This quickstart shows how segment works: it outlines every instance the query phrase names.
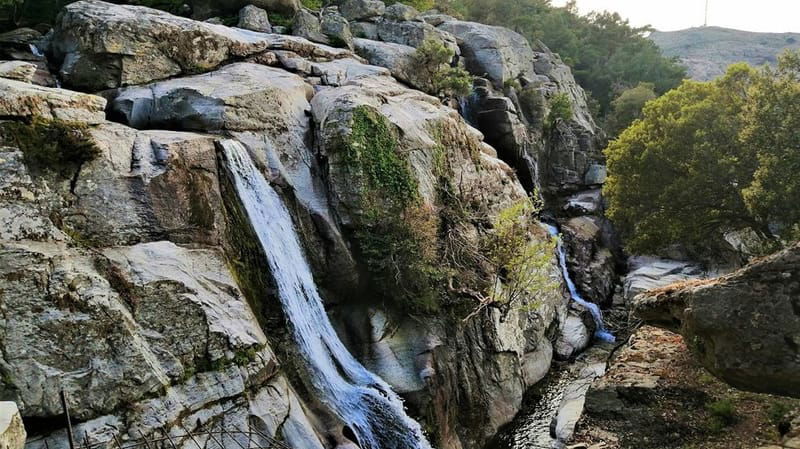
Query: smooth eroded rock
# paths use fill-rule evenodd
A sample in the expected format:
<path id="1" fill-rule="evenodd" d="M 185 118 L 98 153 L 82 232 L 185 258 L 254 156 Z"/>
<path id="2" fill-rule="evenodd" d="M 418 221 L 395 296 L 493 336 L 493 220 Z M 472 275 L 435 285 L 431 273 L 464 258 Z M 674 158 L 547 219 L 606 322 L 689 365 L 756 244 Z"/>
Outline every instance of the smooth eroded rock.
<path id="1" fill-rule="evenodd" d="M 673 285 L 641 294 L 634 300 L 634 310 L 637 316 L 649 323 L 681 333 L 693 353 L 705 368 L 721 379 L 738 388 L 759 392 L 800 397 L 800 286 L 800 243 L 790 248 L 755 262 L 736 272 L 714 279 Z"/>

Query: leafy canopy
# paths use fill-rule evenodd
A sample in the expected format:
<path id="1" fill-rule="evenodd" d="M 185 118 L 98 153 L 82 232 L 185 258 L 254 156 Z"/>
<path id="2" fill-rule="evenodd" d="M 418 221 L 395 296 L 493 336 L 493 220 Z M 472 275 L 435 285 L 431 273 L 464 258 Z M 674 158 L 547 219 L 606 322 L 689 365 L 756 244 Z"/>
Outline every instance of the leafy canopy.
<path id="1" fill-rule="evenodd" d="M 769 240 L 774 240 L 776 231 L 782 238 L 796 238 L 800 219 L 800 182 L 797 174 L 800 167 L 800 139 L 796 134 L 800 121 L 800 58 L 796 53 L 781 57 L 779 68 L 756 70 L 744 64 L 732 65 L 725 76 L 708 83 L 686 81 L 679 88 L 645 104 L 643 115 L 607 147 L 609 177 L 603 190 L 610 202 L 609 215 L 626 238 L 629 249 L 634 252 L 656 252 L 672 244 L 682 244 L 699 256 L 714 256 L 722 246 L 722 236 L 729 231 L 748 229 Z"/>

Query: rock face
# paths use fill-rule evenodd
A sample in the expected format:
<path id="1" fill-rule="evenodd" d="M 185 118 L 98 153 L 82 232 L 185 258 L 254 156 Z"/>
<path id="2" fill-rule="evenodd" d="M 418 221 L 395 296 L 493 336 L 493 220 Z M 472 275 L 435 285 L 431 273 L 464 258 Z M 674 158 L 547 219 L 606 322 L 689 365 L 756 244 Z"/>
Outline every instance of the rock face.
<path id="1" fill-rule="evenodd" d="M 635 300 L 635 313 L 647 322 L 681 333 L 695 356 L 712 373 L 735 387 L 753 391 L 800 397 L 800 345 L 797 340 L 800 333 L 800 244 L 758 261 L 734 273 L 713 280 L 678 284 L 642 294 Z"/>
<path id="2" fill-rule="evenodd" d="M 15 403 L 11 402 L 0 402 L 0 449 L 21 449 L 25 446 L 26 434 L 19 411 Z"/>
<path id="3" fill-rule="evenodd" d="M 517 305 L 493 304 L 460 321 L 479 304 L 467 281 L 491 274 L 482 263 L 465 269 L 446 259 L 442 273 L 453 278 L 439 284 L 442 313 L 409 313 L 390 301 L 390 287 L 375 282 L 359 237 L 380 233 L 359 224 L 371 212 L 363 177 L 353 173 L 342 144 L 365 130 L 355 118 L 364 113 L 384 126 L 395 144 L 394 155 L 406 162 L 416 204 L 430 221 L 412 230 L 450 226 L 447 237 L 431 232 L 431 251 L 449 244 L 475 249 L 498 214 L 525 199 L 538 181 L 537 169 L 547 140 L 533 129 L 543 116 L 527 114 L 514 90 L 501 91 L 485 80 L 480 127 L 488 131 L 500 123 L 507 134 L 487 138 L 466 123 L 457 112 L 419 90 L 412 54 L 425 39 L 435 39 L 453 50 L 453 64 L 492 63 L 466 38 L 447 31 L 448 16 L 421 16 L 407 7 L 346 0 L 317 14 L 297 7 L 293 32 L 304 37 L 269 34 L 194 21 L 146 8 L 86 0 L 68 4 L 49 40 L 48 53 L 67 86 L 103 96 L 43 87 L 0 78 L 0 116 L 18 120 L 37 116 L 86 123 L 100 156 L 74 170 L 68 179 L 29 171 L 20 148 L 2 147 L 0 155 L 0 291 L 4 324 L 0 329 L 2 397 L 18 401 L 23 416 L 50 419 L 60 413 L 57 391 L 71 392 L 71 409 L 92 442 L 108 441 L 112 427 L 135 436 L 161 429 L 254 428 L 298 448 L 349 447 L 347 433 L 306 381 L 269 277 L 236 202 L 215 146 L 220 136 L 241 141 L 265 176 L 284 197 L 332 316 L 352 352 L 406 398 L 410 414 L 430 429 L 436 448 L 478 449 L 518 413 L 526 390 L 547 375 L 553 356 L 570 357 L 587 344 L 591 331 L 569 308 L 564 289 L 544 288 L 521 297 Z M 537 72 L 536 61 L 543 58 L 508 30 L 458 22 L 488 39 L 515 80 L 534 85 L 542 98 L 570 91 L 569 74 L 555 63 Z M 589 265 L 602 258 L 596 234 L 577 226 Z M 64 434 L 60 429 L 27 443 L 31 449 L 52 446 Z M 375 40 L 351 39 L 347 18 L 355 19 Z M 516 156 L 528 158 L 524 188 L 510 165 Z M 566 129 L 590 128 L 579 103 Z M 550 237 L 527 216 L 531 242 L 542 243 Z M 554 254 L 540 276 L 561 280 Z M 605 281 L 587 275 L 586 289 L 606 289 Z M 245 5 L 227 0 L 214 8 L 233 12 Z M 359 55 L 312 41 L 355 47 Z M 281 8 L 254 1 L 252 5 L 276 12 Z M 500 48 L 507 43 L 524 54 L 514 55 Z M 455 211 L 471 217 L 450 223 Z M 269 25 L 245 22 L 241 26 L 264 29 Z M 500 152 L 487 144 L 507 140 Z M 192 2 L 197 15 L 203 2 Z"/>
<path id="4" fill-rule="evenodd" d="M 210 71 L 227 62 L 260 54 L 269 49 L 296 51 L 301 54 L 334 58 L 344 56 L 339 50 L 314 45 L 309 42 L 284 36 L 263 34 L 195 21 L 171 15 L 157 10 L 136 6 L 115 5 L 95 0 L 85 0 L 68 5 L 60 16 L 50 40 L 49 52 L 60 66 L 60 75 L 66 86 L 93 91 L 148 82 L 180 75 Z"/>

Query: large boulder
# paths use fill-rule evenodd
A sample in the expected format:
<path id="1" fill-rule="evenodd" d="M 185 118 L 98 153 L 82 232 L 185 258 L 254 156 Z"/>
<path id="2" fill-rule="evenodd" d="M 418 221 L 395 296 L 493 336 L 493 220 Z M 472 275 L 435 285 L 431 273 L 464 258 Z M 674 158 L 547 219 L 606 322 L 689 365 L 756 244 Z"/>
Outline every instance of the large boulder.
<path id="1" fill-rule="evenodd" d="M 380 40 L 409 46 L 416 48 L 420 46 L 425 40 L 433 40 L 443 45 L 448 48 L 456 55 L 460 54 L 460 50 L 456 40 L 452 35 L 424 22 L 401 21 L 389 20 L 384 19 L 377 22 L 377 32 Z"/>
<path id="2" fill-rule="evenodd" d="M 37 116 L 54 119 L 89 122 L 93 123 L 104 120 L 105 114 L 106 100 L 101 97 L 67 90 L 44 87 L 10 79 L 0 78 L 0 116 L 9 117 L 31 118 Z"/>
<path id="3" fill-rule="evenodd" d="M 257 55 L 269 50 L 287 50 L 320 58 L 334 58 L 351 55 L 349 52 L 313 44 L 305 40 L 280 35 L 255 33 L 250 31 L 195 21 L 153 9 L 138 6 L 116 5 L 95 0 L 84 0 L 67 5 L 56 22 L 51 40 L 50 53 L 60 67 L 60 74 L 66 86 L 93 91 L 149 82 L 176 76 L 210 71 L 229 61 Z"/>
<path id="4" fill-rule="evenodd" d="M 623 280 L 623 293 L 626 301 L 631 301 L 640 293 L 672 284 L 705 278 L 709 275 L 696 263 L 689 261 L 682 261 L 646 256 L 635 256 L 628 260 L 628 273 Z"/>
<path id="5" fill-rule="evenodd" d="M 323 8 L 320 21 L 320 28 L 323 34 L 327 37 L 330 44 L 336 47 L 346 47 L 353 50 L 353 36 L 350 29 L 348 21 L 340 14 L 336 6 Z"/>
<path id="6" fill-rule="evenodd" d="M 234 14 L 242 8 L 249 4 L 268 11 L 290 16 L 301 8 L 301 0 L 190 0 L 187 2 L 191 7 L 193 17 L 201 20 L 216 16 L 222 16 Z"/>
<path id="7" fill-rule="evenodd" d="M 310 87 L 298 76 L 283 70 L 250 63 L 235 63 L 211 73 L 162 81 L 142 86 L 124 88 L 110 94 L 110 113 L 119 117 L 131 126 L 138 128 L 166 128 L 205 131 L 242 131 L 280 128 L 291 133 L 298 115 L 302 116 L 311 95 Z"/>
<path id="8" fill-rule="evenodd" d="M 384 11 L 386 8 L 384 2 L 379 0 L 344 0 L 339 3 L 339 9 L 342 15 L 349 21 L 355 21 L 368 19 L 383 15 Z"/>
<path id="9" fill-rule="evenodd" d="M 734 273 L 711 280 L 682 283 L 643 293 L 635 299 L 635 314 L 646 322 L 681 333 L 693 353 L 705 368 L 721 379 L 738 388 L 759 392 L 800 397 L 800 289 L 800 243 L 756 262 Z"/>
<path id="10" fill-rule="evenodd" d="M 400 21 L 410 21 L 415 19 L 419 16 L 419 12 L 411 6 L 399 2 L 391 5 L 392 6 L 387 7 L 384 13 L 384 17 L 391 20 Z"/>
<path id="11" fill-rule="evenodd" d="M 268 33 L 272 32 L 272 28 L 270 24 L 268 15 L 266 11 L 253 5 L 248 5 L 241 9 L 239 13 L 238 27 L 241 28 L 253 31 Z"/>
<path id="12" fill-rule="evenodd" d="M 533 62 L 535 58 L 533 51 L 524 37 L 506 28 L 462 21 L 447 21 L 440 24 L 438 28 L 455 36 L 458 40 L 466 64 L 467 70 L 476 75 L 485 76 L 490 79 L 496 88 L 502 88 L 506 82 L 515 80 L 521 76 L 526 76 L 530 77 L 534 75 Z"/>
<path id="13" fill-rule="evenodd" d="M 371 64 L 387 68 L 395 78 L 419 89 L 426 89 L 425 81 L 420 78 L 418 69 L 414 58 L 416 50 L 412 47 L 400 44 L 384 42 L 373 40 L 356 38 L 354 41 L 355 50 L 358 55 L 364 58 Z"/>
<path id="14" fill-rule="evenodd" d="M 568 253 L 568 261 L 569 269 L 578 290 L 585 299 L 601 305 L 611 298 L 616 280 L 616 259 L 612 251 L 613 243 L 610 238 L 610 223 L 602 217 L 586 216 L 570 218 L 562 223 L 561 230 L 564 236 Z"/>

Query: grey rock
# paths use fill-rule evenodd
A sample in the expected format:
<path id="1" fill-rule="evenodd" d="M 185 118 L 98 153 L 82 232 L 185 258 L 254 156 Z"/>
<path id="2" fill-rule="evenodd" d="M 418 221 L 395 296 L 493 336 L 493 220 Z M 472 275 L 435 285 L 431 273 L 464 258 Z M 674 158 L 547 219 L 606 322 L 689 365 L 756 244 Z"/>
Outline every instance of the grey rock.
<path id="1" fill-rule="evenodd" d="M 418 70 L 416 66 L 414 57 L 416 50 L 412 47 L 404 45 L 365 39 L 355 39 L 354 44 L 356 53 L 367 60 L 371 64 L 387 68 L 395 78 L 419 89 L 423 89 L 427 87 L 424 80 L 420 79 Z"/>
<path id="2" fill-rule="evenodd" d="M 568 253 L 568 264 L 577 288 L 585 299 L 598 304 L 604 304 L 610 300 L 614 290 L 614 285 L 617 279 L 616 266 L 616 259 L 613 253 L 613 244 L 605 236 L 604 228 L 611 226 L 605 218 L 593 216 L 580 216 L 569 219 L 562 223 L 561 229 L 564 237 Z"/>
<path id="3" fill-rule="evenodd" d="M 12 402 L 5 401 L 0 403 L 0 448 L 5 449 L 24 449 L 27 434 L 22 422 L 22 418 L 16 404 Z"/>
<path id="4" fill-rule="evenodd" d="M 604 209 L 602 194 L 600 188 L 576 193 L 570 196 L 566 199 L 562 210 L 571 216 L 590 215 L 599 215 L 603 213 Z"/>
<path id="5" fill-rule="evenodd" d="M 351 32 L 355 38 L 360 38 L 377 41 L 379 38 L 376 24 L 372 22 L 351 22 L 350 24 Z"/>
<path id="6" fill-rule="evenodd" d="M 339 3 L 339 9 L 342 15 L 349 21 L 355 21 L 368 19 L 383 15 L 384 11 L 386 8 L 384 2 L 377 0 L 344 0 Z"/>
<path id="7" fill-rule="evenodd" d="M 321 32 L 326 35 L 331 45 L 338 47 L 346 47 L 351 50 L 353 49 L 353 36 L 350 29 L 348 21 L 340 14 L 337 7 L 327 7 L 322 10 L 321 18 L 320 22 Z"/>
<path id="8" fill-rule="evenodd" d="M 419 16 L 419 12 L 414 8 L 408 5 L 398 2 L 386 8 L 384 13 L 384 17 L 390 20 L 401 21 L 408 21 L 415 20 Z"/>
<path id="9" fill-rule="evenodd" d="M 43 37 L 41 33 L 31 28 L 20 28 L 3 33 L 0 33 L 0 59 L 5 59 L 29 61 L 42 61 L 45 59 L 38 47 L 41 43 Z"/>
<path id="10" fill-rule="evenodd" d="M 340 304 L 337 317 L 353 351 L 372 370 L 387 380 L 410 401 L 412 407 L 427 410 L 425 417 L 444 429 L 440 435 L 443 447 L 480 447 L 519 412 L 526 389 L 541 379 L 549 367 L 553 352 L 546 329 L 566 314 L 567 299 L 558 291 L 540 297 L 540 305 L 534 312 L 523 307 L 505 313 L 490 307 L 455 329 L 437 316 L 414 319 L 390 311 L 364 310 L 351 304 Z M 485 212 L 490 217 L 526 194 L 507 165 L 483 151 L 480 134 L 466 125 L 457 113 L 431 97 L 405 87 L 387 76 L 366 76 L 351 80 L 339 87 L 319 90 L 312 100 L 312 115 L 320 132 L 317 145 L 325 156 L 331 203 L 344 228 L 352 227 L 360 212 L 358 183 L 343 164 L 336 142 L 352 131 L 349 126 L 352 111 L 358 107 L 367 107 L 386 118 L 391 127 L 401 135 L 398 151 L 407 152 L 423 204 L 434 204 L 437 197 L 433 155 L 437 146 L 436 130 L 451 135 L 448 155 L 464 190 L 478 189 L 484 201 Z M 469 225 L 458 232 L 466 239 L 474 238 L 476 231 Z M 458 414 L 443 414 L 435 410 L 460 410 Z M 557 275 L 557 267 L 553 265 L 551 275 Z M 457 364 L 464 368 L 452 370 Z"/>
<path id="11" fill-rule="evenodd" d="M 303 107 L 311 94 L 305 82 L 298 76 L 279 69 L 247 63 L 237 63 L 226 66 L 215 72 L 183 78 L 177 78 L 139 87 L 124 88 L 111 94 L 110 111 L 120 116 L 130 125 L 137 128 L 168 127 L 186 130 L 215 131 L 223 130 L 236 131 L 246 131 L 270 129 L 290 129 L 294 123 L 278 117 L 291 108 Z"/>
<path id="12" fill-rule="evenodd" d="M 32 82 L 37 70 L 37 65 L 29 62 L 21 61 L 0 61 L 0 77 L 29 83 Z"/>
<path id="13" fill-rule="evenodd" d="M 330 44 L 330 40 L 328 38 L 322 31 L 321 25 L 319 17 L 311 11 L 305 9 L 301 9 L 295 14 L 292 26 L 292 33 L 293 35 L 302 37 L 314 42 L 318 42 L 326 44 Z"/>
<path id="14" fill-rule="evenodd" d="M 442 23 L 450 21 L 456 21 L 457 19 L 449 15 L 444 14 L 440 13 L 435 10 L 431 10 L 423 12 L 419 15 L 419 19 L 420 19 L 434 26 L 438 26 Z"/>
<path id="15" fill-rule="evenodd" d="M 634 312 L 638 317 L 651 324 L 681 333 L 693 354 L 701 364 L 713 374 L 734 387 L 751 391 L 796 397 L 800 397 L 800 340 L 800 243 L 790 248 L 755 262 L 738 271 L 715 279 L 671 286 L 641 294 L 634 300 Z"/>
<path id="16" fill-rule="evenodd" d="M 233 14 L 249 4 L 265 10 L 269 12 L 273 12 L 291 16 L 302 7 L 300 0 L 188 0 L 191 7 L 193 17 L 199 19 L 203 19 L 217 15 L 223 16 Z"/>
<path id="17" fill-rule="evenodd" d="M 275 25 L 276 26 L 272 26 L 272 33 L 279 34 L 287 34 L 291 31 L 288 27 Z"/>
<path id="18" fill-rule="evenodd" d="M 260 32 L 271 33 L 272 31 L 267 12 L 262 9 L 252 5 L 247 5 L 239 11 L 239 16 L 238 27 L 249 30 Z"/>
<path id="19" fill-rule="evenodd" d="M 592 332 L 584 322 L 584 318 L 571 311 L 566 318 L 561 324 L 557 340 L 554 344 L 554 351 L 562 360 L 572 358 L 584 350 L 588 346 L 592 339 Z"/>
<path id="20" fill-rule="evenodd" d="M 430 39 L 438 42 L 452 50 L 455 55 L 460 55 L 460 49 L 454 37 L 448 33 L 442 31 L 431 25 L 424 22 L 399 22 L 391 20 L 379 20 L 377 24 L 378 35 L 380 40 L 409 46 L 416 48 L 420 46 L 424 41 Z"/>
<path id="21" fill-rule="evenodd" d="M 584 183 L 587 185 L 599 185 L 605 183 L 607 176 L 607 169 L 605 165 L 597 164 L 593 164 L 589 166 L 589 167 L 584 177 Z"/>
<path id="22" fill-rule="evenodd" d="M 0 116 L 29 118 L 35 116 L 93 123 L 97 123 L 105 118 L 104 110 L 106 105 L 106 100 L 98 96 L 62 89 L 44 87 L 10 79 L 0 78 Z"/>
<path id="23" fill-rule="evenodd" d="M 492 81 L 496 88 L 502 88 L 507 81 L 514 80 L 521 76 L 530 76 L 535 74 L 533 67 L 534 53 L 526 39 L 517 33 L 505 28 L 464 21 L 448 21 L 439 24 L 438 28 L 455 36 L 458 40 L 469 72 L 478 76 L 485 76 Z"/>
<path id="24" fill-rule="evenodd" d="M 67 5 L 55 24 L 50 51 L 60 66 L 60 73 L 65 85 L 93 91 L 149 82 L 179 75 L 210 71 L 231 60 L 257 56 L 268 50 L 287 50 L 318 58 L 336 58 L 352 55 L 346 51 L 314 44 L 305 40 L 281 35 L 256 33 L 251 31 L 209 24 L 171 15 L 165 12 L 138 6 L 116 5 L 95 0 L 84 0 Z"/>
<path id="25" fill-rule="evenodd" d="M 221 17 L 213 17 L 206 19 L 202 22 L 214 25 L 224 25 L 223 21 Z"/>
<path id="26" fill-rule="evenodd" d="M 638 256 L 628 259 L 629 271 L 623 280 L 624 296 L 628 302 L 632 301 L 639 293 L 676 283 L 706 278 L 708 274 L 698 265 L 689 261 L 681 261 L 645 256 Z"/>

